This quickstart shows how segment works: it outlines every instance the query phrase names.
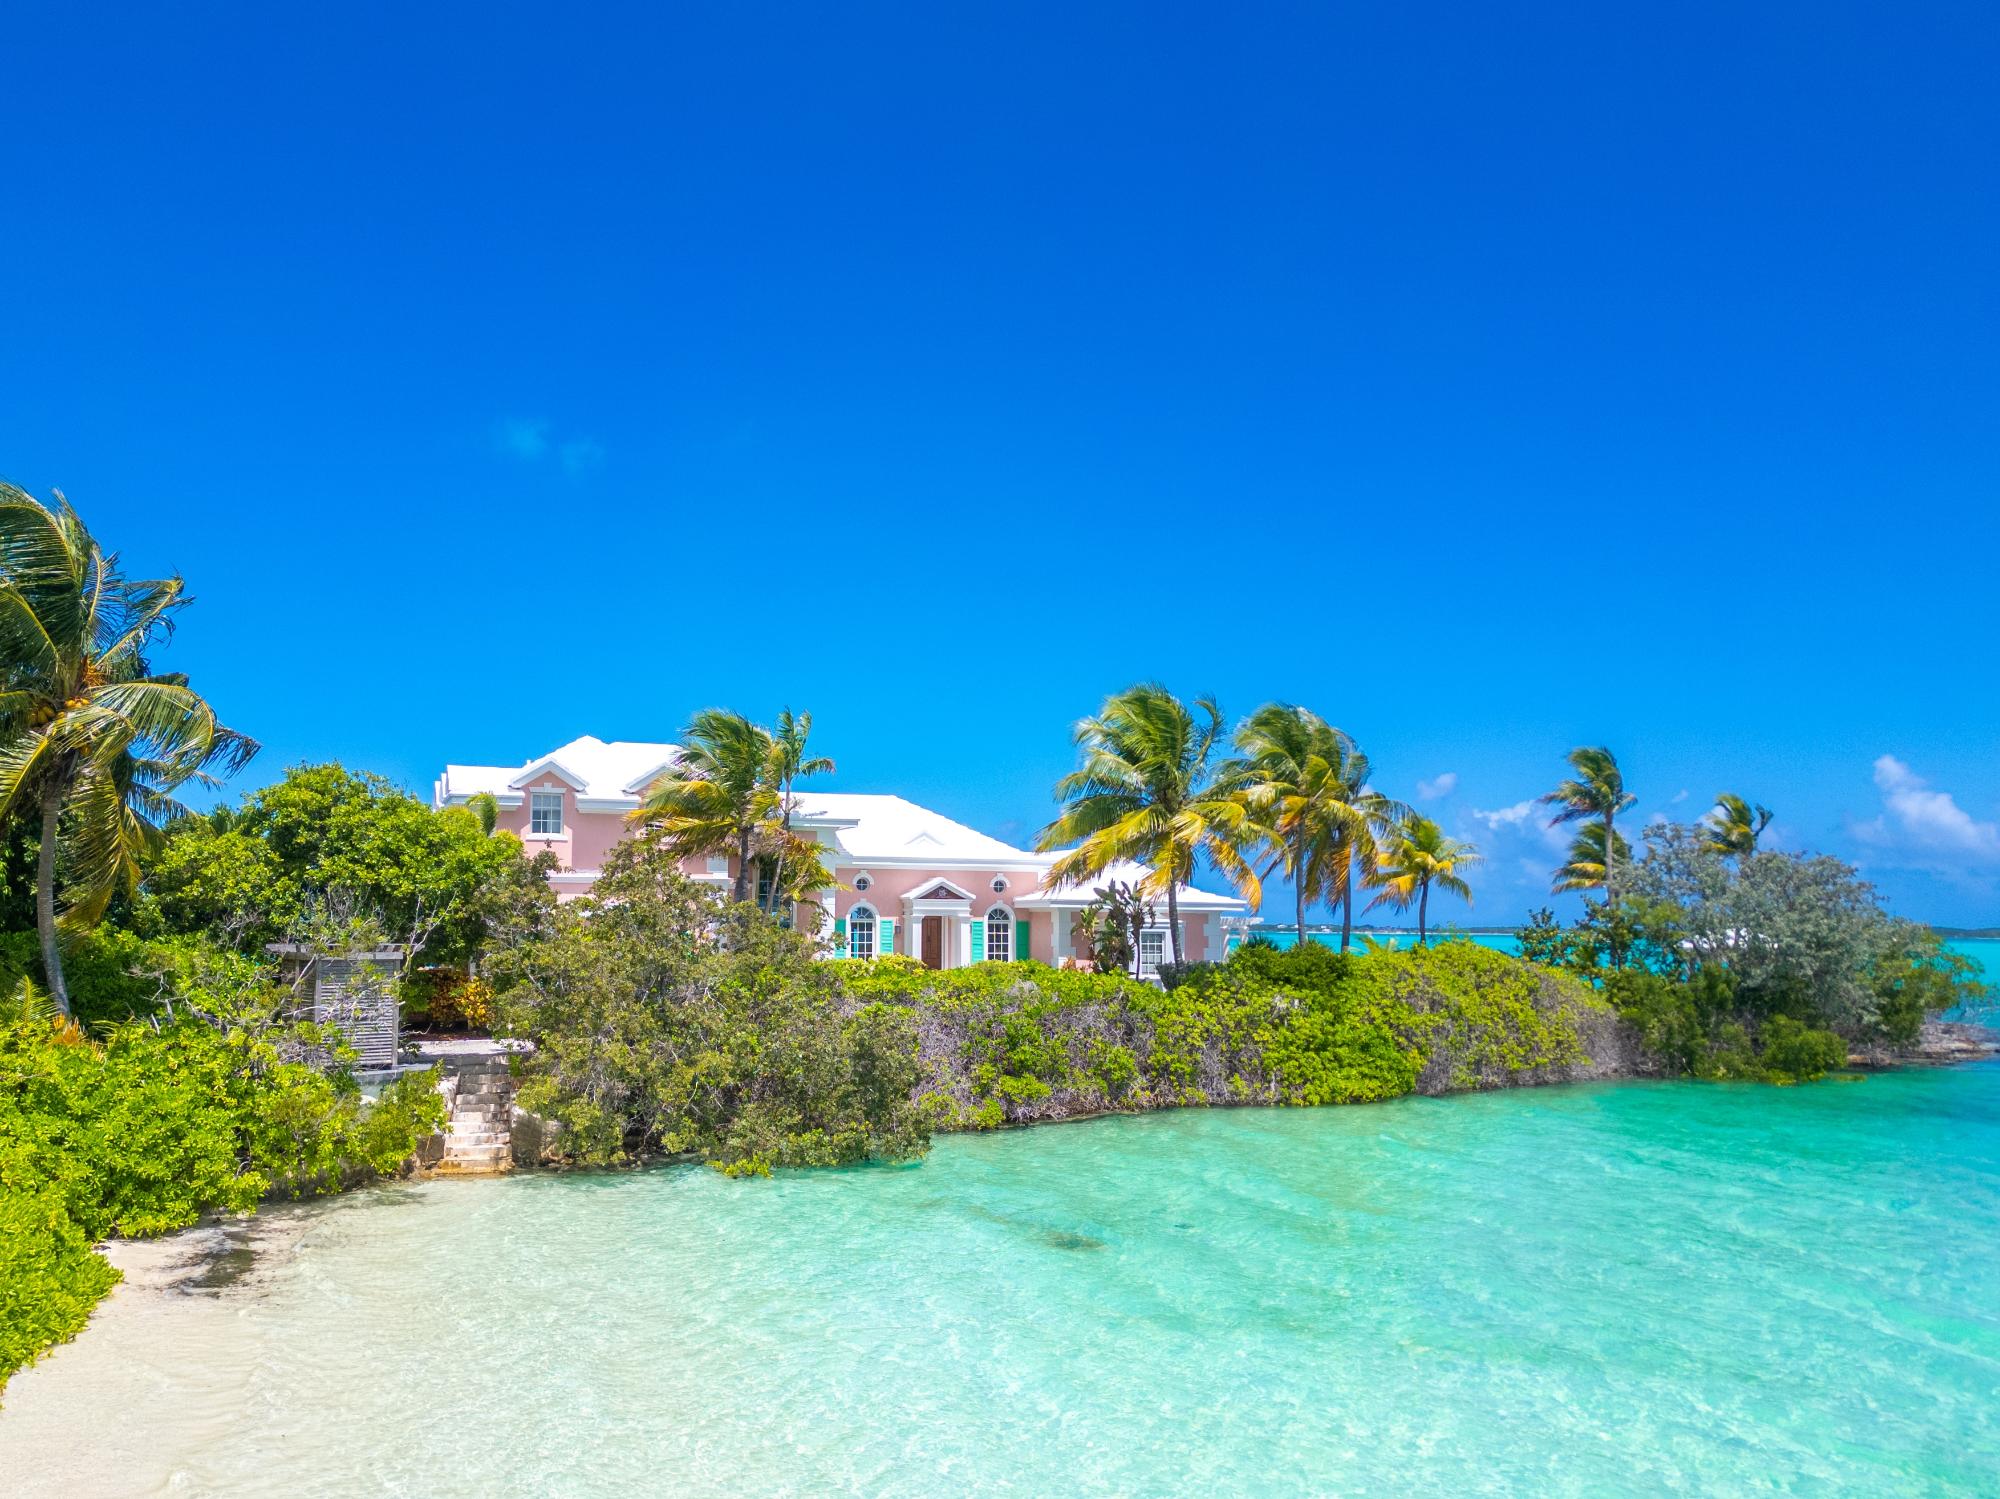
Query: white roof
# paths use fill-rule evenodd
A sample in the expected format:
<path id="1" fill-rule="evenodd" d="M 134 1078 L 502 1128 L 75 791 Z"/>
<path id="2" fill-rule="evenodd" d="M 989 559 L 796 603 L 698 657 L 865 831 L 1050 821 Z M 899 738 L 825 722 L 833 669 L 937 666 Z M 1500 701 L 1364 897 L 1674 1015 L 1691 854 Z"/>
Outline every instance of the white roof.
<path id="1" fill-rule="evenodd" d="M 434 788 L 434 802 L 439 805 L 461 803 L 474 794 L 491 793 L 505 805 L 518 805 L 521 791 L 530 782 L 559 781 L 571 786 L 581 798 L 597 801 L 623 801 L 636 805 L 638 791 L 673 763 L 679 748 L 672 744 L 624 741 L 607 742 L 586 735 L 523 764 L 511 766 L 448 765 Z"/>
<path id="2" fill-rule="evenodd" d="M 824 828 L 843 855 L 858 862 L 911 862 L 950 865 L 992 865 L 1045 867 L 1049 857 L 1021 850 L 898 796 L 801 790 L 794 825 Z"/>
<path id="3" fill-rule="evenodd" d="M 1032 869 L 1044 875 L 1057 855 L 1022 850 L 895 795 L 826 792 L 804 787 L 797 794 L 796 826 L 819 829 L 840 852 L 836 864 L 981 869 Z M 575 789 L 580 810 L 619 814 L 637 807 L 641 791 L 677 758 L 677 746 L 664 743 L 601 740 L 587 735 L 517 766 L 448 765 L 434 787 L 435 805 L 461 804 L 475 794 L 491 794 L 505 807 L 519 806 L 526 787 L 556 781 Z M 1088 883 L 1059 891 L 1037 890 L 1017 902 L 1028 908 L 1082 907 L 1110 880 L 1136 884 L 1148 874 L 1144 866 L 1123 861 Z M 1248 903 L 1238 897 L 1212 894 L 1183 885 L 1178 899 L 1189 911 L 1243 911 Z"/>
<path id="4" fill-rule="evenodd" d="M 1079 907 L 1089 905 L 1107 885 L 1116 882 L 1135 887 L 1151 873 L 1147 867 L 1132 861 L 1117 861 L 1099 875 L 1081 884 L 1054 891 L 1041 891 L 1023 898 L 1016 903 L 1024 908 Z M 1182 884 L 1178 893 L 1178 903 L 1183 912 L 1247 911 L 1249 902 L 1240 896 L 1215 894 Z M 1155 901 L 1164 917 L 1164 900 L 1162 896 Z M 1046 865 L 1054 856 L 1044 854 L 1041 858 Z"/>

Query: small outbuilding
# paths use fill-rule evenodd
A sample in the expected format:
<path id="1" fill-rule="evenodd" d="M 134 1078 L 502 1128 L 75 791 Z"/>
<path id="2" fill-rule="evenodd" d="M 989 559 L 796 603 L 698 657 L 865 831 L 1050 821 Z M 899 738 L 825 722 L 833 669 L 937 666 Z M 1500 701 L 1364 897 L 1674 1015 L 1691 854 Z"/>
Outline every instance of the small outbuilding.
<path id="1" fill-rule="evenodd" d="M 366 1071 L 392 1069 L 396 1065 L 400 1041 L 399 978 L 408 949 L 400 944 L 330 953 L 299 944 L 271 944 L 266 949 L 279 958 L 286 978 L 301 999 L 295 1011 L 297 1018 L 338 1028 L 358 1054 L 357 1068 Z"/>

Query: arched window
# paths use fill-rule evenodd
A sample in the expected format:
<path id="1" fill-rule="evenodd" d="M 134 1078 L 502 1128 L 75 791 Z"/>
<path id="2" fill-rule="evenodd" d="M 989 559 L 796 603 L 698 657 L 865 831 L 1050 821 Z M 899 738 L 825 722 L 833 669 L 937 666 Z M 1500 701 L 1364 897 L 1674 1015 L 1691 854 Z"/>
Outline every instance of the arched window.
<path id="1" fill-rule="evenodd" d="M 855 906 L 850 912 L 847 920 L 848 956 L 860 959 L 873 959 L 877 954 L 877 920 L 875 912 L 868 906 L 864 904 Z"/>
<path id="2" fill-rule="evenodd" d="M 1005 962 L 1013 960 L 1013 917 L 1005 907 L 995 904 L 986 915 L 985 955 L 988 962 Z"/>

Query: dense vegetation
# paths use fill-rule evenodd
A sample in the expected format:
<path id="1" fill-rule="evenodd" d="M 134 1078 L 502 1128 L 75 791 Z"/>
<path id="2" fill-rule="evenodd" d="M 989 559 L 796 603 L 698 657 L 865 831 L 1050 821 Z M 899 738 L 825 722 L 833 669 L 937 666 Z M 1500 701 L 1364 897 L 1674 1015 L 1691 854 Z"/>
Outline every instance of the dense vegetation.
<path id="1" fill-rule="evenodd" d="M 524 907 L 487 965 L 503 1024 L 535 1041 L 520 1101 L 560 1125 L 559 1155 L 577 1163 L 619 1162 L 649 1151 L 693 1155 L 733 1173 L 903 1157 L 922 1151 L 933 1128 L 980 1128 L 1102 1111 L 1208 1104 L 1320 1104 L 1587 1075 L 1596 1049 L 1621 1045 L 1614 1015 L 1582 982 L 1464 942 L 1410 951 L 1341 955 L 1316 946 L 1284 953 L 1254 945 L 1221 964 L 1183 966 L 1171 987 L 1020 961 L 934 972 L 907 958 L 819 961 L 817 944 L 680 876 L 671 857 L 642 837 L 616 852 L 590 901 Z"/>
<path id="2" fill-rule="evenodd" d="M 925 1135 L 912 1097 L 917 1079 L 909 1018 L 890 1007 L 852 1002 L 814 940 L 770 920 L 752 905 L 725 906 L 711 891 L 680 876 L 677 857 L 652 838 L 636 838 L 612 852 L 591 899 L 559 906 L 552 901 L 523 901 L 488 965 L 502 1025 L 536 1042 L 518 1097 L 522 1106 L 557 1124 L 564 1158 L 587 1164 L 618 1162 L 647 1151 L 697 1155 L 735 1174 L 903 1156 L 921 1149 Z"/>
<path id="3" fill-rule="evenodd" d="M 1810 1080 L 1845 1065 L 1851 1049 L 1893 1052 L 1915 1044 L 1927 1018 L 1982 993 L 1966 960 L 1949 952 L 1930 929 L 1889 917 L 1853 869 L 1835 859 L 1761 850 L 1713 826 L 1656 825 L 1648 830 L 1645 854 L 1618 874 L 1618 897 L 1588 903 L 1581 919 L 1567 930 L 1540 911 L 1520 933 L 1524 957 L 1541 964 L 1578 973 L 1598 983 L 1664 1070 L 1683 1075 L 1790 1082 Z"/>

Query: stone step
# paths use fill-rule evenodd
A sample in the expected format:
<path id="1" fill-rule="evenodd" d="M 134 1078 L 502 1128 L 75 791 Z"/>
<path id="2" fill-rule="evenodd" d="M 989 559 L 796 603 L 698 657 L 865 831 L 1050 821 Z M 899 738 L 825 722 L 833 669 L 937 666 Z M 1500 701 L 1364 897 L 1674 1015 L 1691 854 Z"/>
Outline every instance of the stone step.
<path id="1" fill-rule="evenodd" d="M 504 1149 L 489 1150 L 464 1154 L 447 1154 L 439 1163 L 441 1167 L 485 1167 L 496 1168 L 511 1161 L 511 1152 Z"/>
<path id="2" fill-rule="evenodd" d="M 442 1161 L 432 1169 L 433 1174 L 443 1176 L 471 1176 L 505 1174 L 513 1169 L 512 1158 L 505 1158 L 492 1162 L 468 1162 Z"/>
<path id="3" fill-rule="evenodd" d="M 440 1078 L 439 1089 L 450 1121 L 443 1135 L 441 1155 L 432 1171 L 445 1175 L 488 1175 L 509 1171 L 513 1167 L 511 1133 L 515 1087 L 511 1071 L 503 1059 L 481 1059 L 448 1068 Z"/>

